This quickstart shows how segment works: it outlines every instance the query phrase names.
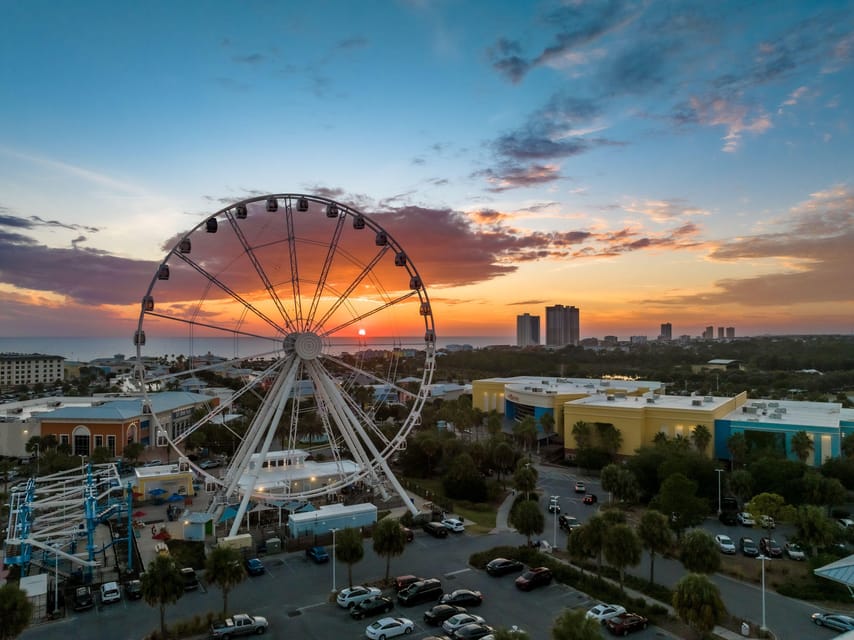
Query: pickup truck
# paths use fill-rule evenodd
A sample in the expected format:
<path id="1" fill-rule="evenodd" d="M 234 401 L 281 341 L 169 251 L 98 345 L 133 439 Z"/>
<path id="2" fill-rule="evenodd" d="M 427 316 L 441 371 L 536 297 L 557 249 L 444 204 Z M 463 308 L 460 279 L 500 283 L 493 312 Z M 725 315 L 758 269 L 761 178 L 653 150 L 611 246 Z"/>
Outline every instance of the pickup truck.
<path id="1" fill-rule="evenodd" d="M 267 631 L 269 624 L 266 618 L 259 616 L 251 616 L 247 614 L 236 614 L 231 617 L 221 621 L 217 621 L 212 624 L 210 630 L 210 638 L 217 638 L 228 639 L 239 636 L 254 634 L 262 634 Z"/>

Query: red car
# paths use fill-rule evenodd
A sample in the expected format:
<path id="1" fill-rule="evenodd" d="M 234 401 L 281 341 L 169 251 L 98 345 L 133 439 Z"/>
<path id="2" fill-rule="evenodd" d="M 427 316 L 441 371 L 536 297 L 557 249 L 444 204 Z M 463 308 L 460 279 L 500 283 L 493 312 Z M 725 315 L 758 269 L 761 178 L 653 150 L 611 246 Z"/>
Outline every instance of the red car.
<path id="1" fill-rule="evenodd" d="M 524 591 L 529 591 L 538 586 L 544 586 L 550 584 L 552 578 L 552 574 L 549 568 L 545 567 L 537 567 L 530 569 L 515 579 L 515 583 L 516 587 Z"/>
<path id="2" fill-rule="evenodd" d="M 624 636 L 628 635 L 628 633 L 646 629 L 648 625 L 648 621 L 645 617 L 632 613 L 624 613 L 605 620 L 605 625 L 612 634 Z"/>
<path id="3" fill-rule="evenodd" d="M 594 504 L 598 502 L 597 496 L 594 494 L 588 494 L 584 496 L 583 501 L 584 504 L 590 505 Z"/>

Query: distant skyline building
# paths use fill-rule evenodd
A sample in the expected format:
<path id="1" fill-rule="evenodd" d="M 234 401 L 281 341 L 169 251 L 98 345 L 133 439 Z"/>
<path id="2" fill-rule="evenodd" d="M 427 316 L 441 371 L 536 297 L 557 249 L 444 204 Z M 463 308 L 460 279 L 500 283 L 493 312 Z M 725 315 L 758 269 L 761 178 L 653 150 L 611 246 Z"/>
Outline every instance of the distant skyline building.
<path id="1" fill-rule="evenodd" d="M 702 335 L 703 339 L 705 339 L 709 340 L 714 339 L 714 327 L 712 326 L 707 326 L 705 330 Z"/>
<path id="2" fill-rule="evenodd" d="M 43 384 L 47 385 L 64 380 L 63 356 L 49 355 L 34 353 L 0 353 L 0 390 L 6 390 L 13 389 L 21 385 Z"/>
<path id="3" fill-rule="evenodd" d="M 660 330 L 659 339 L 664 341 L 668 341 L 672 340 L 672 324 L 668 322 L 669 323 L 662 323 L 660 326 Z"/>
<path id="4" fill-rule="evenodd" d="M 717 330 L 717 335 L 718 339 L 724 339 L 725 337 L 725 328 L 723 327 L 718 327 Z"/>
<path id="5" fill-rule="evenodd" d="M 546 345 L 553 346 L 578 345 L 580 337 L 580 310 L 574 306 L 555 305 L 546 308 Z"/>
<path id="6" fill-rule="evenodd" d="M 727 327 L 726 330 L 726 338 L 729 339 L 734 339 L 735 337 L 735 328 L 733 327 Z"/>
<path id="7" fill-rule="evenodd" d="M 536 346 L 540 344 L 540 317 L 531 315 L 528 313 L 517 316 L 516 323 L 517 345 L 521 347 L 532 346 Z"/>

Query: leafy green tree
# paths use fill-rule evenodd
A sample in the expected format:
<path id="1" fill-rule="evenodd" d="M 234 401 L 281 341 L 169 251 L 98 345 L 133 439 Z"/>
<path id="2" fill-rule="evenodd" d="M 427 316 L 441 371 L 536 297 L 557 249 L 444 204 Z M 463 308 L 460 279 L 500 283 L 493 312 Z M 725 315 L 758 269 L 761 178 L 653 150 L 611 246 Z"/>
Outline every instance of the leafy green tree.
<path id="1" fill-rule="evenodd" d="M 497 436 L 501 432 L 502 426 L 502 416 L 495 410 L 491 410 L 487 416 L 487 424 L 486 424 L 488 433 L 493 437 Z"/>
<path id="2" fill-rule="evenodd" d="M 352 574 L 352 569 L 353 565 L 361 561 L 364 555 L 364 547 L 362 535 L 358 529 L 354 528 L 346 528 L 336 533 L 336 537 L 335 558 L 345 563 L 348 568 L 348 586 L 352 587 L 353 583 Z"/>
<path id="3" fill-rule="evenodd" d="M 592 431 L 590 425 L 583 421 L 577 421 L 572 427 L 572 434 L 575 440 L 577 450 L 591 449 L 592 445 Z"/>
<path id="4" fill-rule="evenodd" d="M 525 500 L 517 503 L 511 514 L 512 518 L 512 523 L 519 533 L 526 536 L 528 544 L 530 544 L 532 535 L 538 535 L 542 534 L 545 524 L 545 518 L 536 501 L 529 500 Z"/>
<path id="5" fill-rule="evenodd" d="M 422 432 L 414 439 L 416 444 L 421 450 L 427 458 L 427 476 L 429 477 L 432 473 L 434 459 L 441 450 L 441 444 L 435 433 L 429 432 Z"/>
<path id="6" fill-rule="evenodd" d="M 530 493 L 536 489 L 537 481 L 537 474 L 534 468 L 530 465 L 522 464 L 515 470 L 513 478 L 513 486 L 518 491 L 525 494 L 526 500 L 528 500 Z"/>
<path id="7" fill-rule="evenodd" d="M 32 617 L 33 606 L 26 593 L 13 583 L 6 583 L 0 589 L 0 640 L 11 640 L 18 637 L 28 626 Z"/>
<path id="8" fill-rule="evenodd" d="M 123 454 L 123 458 L 132 464 L 135 464 L 146 448 L 139 442 L 133 442 L 128 444 L 124 447 Z"/>
<path id="9" fill-rule="evenodd" d="M 689 572 L 706 574 L 718 571 L 721 565 L 720 553 L 711 535 L 702 529 L 694 529 L 686 534 L 681 544 L 680 560 Z"/>
<path id="10" fill-rule="evenodd" d="M 597 572 L 601 573 L 606 535 L 609 528 L 612 524 L 601 515 L 597 514 L 588 519 L 584 526 L 584 538 L 585 544 L 590 554 L 597 558 Z"/>
<path id="11" fill-rule="evenodd" d="M 548 435 L 554 432 L 555 425 L 555 421 L 553 413 L 548 412 L 541 415 L 539 419 L 539 423 L 545 435 Z"/>
<path id="12" fill-rule="evenodd" d="M 567 608 L 555 619 L 551 631 L 551 640 L 601 640 L 601 623 L 586 617 L 586 612 L 582 609 L 571 609 Z"/>
<path id="13" fill-rule="evenodd" d="M 841 449 L 845 457 L 850 458 L 854 458 L 854 433 L 850 433 L 843 437 L 841 444 Z"/>
<path id="14" fill-rule="evenodd" d="M 640 540 L 631 527 L 625 524 L 619 524 L 609 528 L 606 533 L 603 548 L 606 561 L 612 566 L 618 570 L 620 589 L 624 592 L 624 575 L 626 566 L 635 566 L 640 563 L 642 551 Z"/>
<path id="15" fill-rule="evenodd" d="M 618 486 L 618 478 L 621 467 L 613 463 L 605 466 L 600 473 L 600 483 L 603 490 L 608 492 L 612 498 Z"/>
<path id="16" fill-rule="evenodd" d="M 515 627 L 508 628 L 500 627 L 495 629 L 492 635 L 495 640 L 531 640 L 531 636 L 526 632 L 518 628 L 514 626 Z"/>
<path id="17" fill-rule="evenodd" d="M 620 430 L 610 423 L 596 423 L 596 430 L 599 441 L 603 449 L 614 459 L 621 447 L 623 439 Z"/>
<path id="18" fill-rule="evenodd" d="M 708 427 L 702 424 L 698 424 L 694 428 L 690 436 L 690 438 L 695 448 L 701 453 L 705 455 L 712 438 L 712 435 Z"/>
<path id="19" fill-rule="evenodd" d="M 772 493 L 760 493 L 752 498 L 746 508 L 757 520 L 761 516 L 769 516 L 776 521 L 788 521 L 792 519 L 793 515 L 793 508 L 785 503 L 784 498 L 778 494 Z"/>
<path id="20" fill-rule="evenodd" d="M 650 504 L 654 508 L 660 511 L 670 518 L 671 526 L 679 538 L 687 528 L 701 523 L 708 509 L 706 502 L 696 496 L 697 483 L 691 480 L 681 473 L 675 473 L 666 479 L 662 484 L 659 494 L 654 497 Z"/>
<path id="21" fill-rule="evenodd" d="M 654 584 L 654 566 L 656 554 L 661 554 L 667 551 L 673 544 L 673 537 L 667 517 L 663 514 L 654 510 L 646 510 L 640 518 L 637 532 L 643 546 L 650 553 L 650 575 L 649 580 L 650 584 Z"/>
<path id="22" fill-rule="evenodd" d="M 205 574 L 208 581 L 218 587 L 222 593 L 223 601 L 222 616 L 228 616 L 228 596 L 231 590 L 246 579 L 246 573 L 242 564 L 242 557 L 239 551 L 235 548 L 223 545 L 218 545 L 211 550 L 205 561 Z"/>
<path id="23" fill-rule="evenodd" d="M 792 451 L 801 463 L 805 463 L 807 459 L 814 449 L 814 445 L 813 441 L 805 431 L 801 430 L 793 435 L 790 442 Z"/>
<path id="24" fill-rule="evenodd" d="M 584 569 L 582 563 L 594 555 L 594 552 L 589 548 L 588 543 L 586 524 L 573 529 L 567 539 L 567 551 L 571 559 L 579 564 L 582 575 L 584 574 Z"/>
<path id="25" fill-rule="evenodd" d="M 726 610 L 717 587 L 704 575 L 693 573 L 685 576 L 677 584 L 673 595 L 672 604 L 679 618 L 695 631 L 698 638 L 711 631 L 726 616 Z"/>
<path id="26" fill-rule="evenodd" d="M 502 440 L 495 445 L 492 453 L 493 463 L 498 474 L 498 479 L 501 483 L 501 476 L 502 472 L 506 472 L 512 469 L 516 454 L 512 447 L 506 442 Z"/>
<path id="27" fill-rule="evenodd" d="M 141 592 L 143 598 L 149 606 L 159 607 L 161 634 L 164 638 L 168 637 L 165 619 L 165 611 L 167 605 L 176 603 L 184 594 L 184 583 L 180 571 L 171 558 L 163 555 L 158 555 L 148 566 L 147 570 L 141 575 Z"/>
<path id="28" fill-rule="evenodd" d="M 386 558 L 386 566 L 385 581 L 389 580 L 391 558 L 401 555 L 405 549 L 405 535 L 397 520 L 392 518 L 386 517 L 379 521 L 375 527 L 373 533 L 373 549 L 376 554 Z"/>
<path id="29" fill-rule="evenodd" d="M 454 457 L 442 479 L 445 494 L 450 498 L 465 499 L 474 502 L 484 502 L 487 497 L 487 488 L 486 483 L 472 457 L 467 452 Z"/>
<path id="30" fill-rule="evenodd" d="M 796 509 L 793 521 L 796 532 L 795 538 L 810 550 L 828 546 L 833 542 L 837 534 L 837 526 L 825 516 L 822 509 L 815 505 L 802 505 Z"/>
<path id="31" fill-rule="evenodd" d="M 92 451 L 92 455 L 91 459 L 94 464 L 102 464 L 110 462 L 113 458 L 110 450 L 105 447 L 97 447 Z"/>
<path id="32" fill-rule="evenodd" d="M 537 435 L 536 428 L 536 421 L 530 414 L 514 424 L 513 429 L 514 434 L 527 451 L 535 440 Z"/>

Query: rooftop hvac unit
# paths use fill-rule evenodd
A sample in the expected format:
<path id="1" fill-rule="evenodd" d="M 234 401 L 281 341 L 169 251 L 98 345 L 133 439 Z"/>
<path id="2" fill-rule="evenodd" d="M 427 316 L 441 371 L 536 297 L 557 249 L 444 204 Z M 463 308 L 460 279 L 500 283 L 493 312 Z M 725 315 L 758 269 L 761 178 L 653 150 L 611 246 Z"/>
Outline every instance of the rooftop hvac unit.
<path id="1" fill-rule="evenodd" d="M 779 412 L 783 414 L 787 413 L 787 408 L 785 407 L 780 407 L 778 410 Z"/>
<path id="2" fill-rule="evenodd" d="M 777 402 L 769 402 L 768 404 L 768 408 L 777 408 L 779 407 L 779 403 Z"/>
<path id="3" fill-rule="evenodd" d="M 698 399 L 695 399 L 691 401 L 692 406 L 702 406 L 703 402 L 702 401 Z"/>
<path id="4" fill-rule="evenodd" d="M 607 397 L 606 395 L 606 400 L 609 401 L 614 401 L 614 396 L 612 395 L 608 395 Z"/>
<path id="5" fill-rule="evenodd" d="M 655 402 L 655 398 L 651 397 L 647 397 L 649 398 L 646 398 L 646 403 L 650 404 L 654 404 Z"/>
<path id="6" fill-rule="evenodd" d="M 703 399 L 704 402 L 709 403 L 713 402 L 714 401 L 714 397 L 712 396 L 705 396 Z"/>

